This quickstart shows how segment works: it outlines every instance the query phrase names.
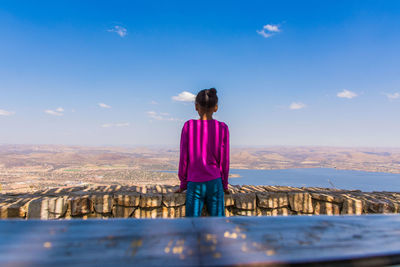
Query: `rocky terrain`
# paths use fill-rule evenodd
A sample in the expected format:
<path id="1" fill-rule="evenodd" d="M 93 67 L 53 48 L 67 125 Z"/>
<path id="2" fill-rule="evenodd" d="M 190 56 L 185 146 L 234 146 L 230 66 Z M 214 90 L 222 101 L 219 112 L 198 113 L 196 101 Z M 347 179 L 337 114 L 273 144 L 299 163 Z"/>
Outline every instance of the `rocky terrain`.
<path id="1" fill-rule="evenodd" d="M 185 193 L 173 193 L 178 187 L 157 185 L 140 186 L 83 186 L 58 188 L 38 191 L 27 194 L 0 194 L 0 218 L 40 219 L 105 218 L 176 218 L 185 216 Z M 369 193 L 356 190 L 351 191 L 323 188 L 299 188 L 280 186 L 229 186 L 230 194 L 225 194 L 225 210 L 227 216 L 261 216 L 290 215 L 318 215 L 322 214 L 333 215 L 383 213 L 400 213 L 400 193 L 392 192 L 375 192 Z M 206 208 L 202 214 L 207 215 Z"/>

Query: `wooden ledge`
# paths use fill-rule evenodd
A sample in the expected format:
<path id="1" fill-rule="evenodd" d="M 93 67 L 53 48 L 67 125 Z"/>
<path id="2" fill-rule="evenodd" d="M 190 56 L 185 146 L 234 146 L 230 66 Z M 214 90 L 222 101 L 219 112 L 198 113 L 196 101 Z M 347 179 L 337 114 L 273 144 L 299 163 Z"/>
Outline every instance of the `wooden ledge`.
<path id="1" fill-rule="evenodd" d="M 315 265 L 324 264 L 341 266 L 346 265 L 353 266 L 357 265 L 380 266 L 400 263 L 400 215 L 364 215 L 360 216 L 300 216 L 208 218 L 157 219 L 61 220 L 8 220 L 0 221 L 0 266 L 54 266 L 58 265 L 91 266 L 126 266 L 130 265 L 145 266 L 174 265 L 223 266 L 252 264 L 259 265 Z"/>

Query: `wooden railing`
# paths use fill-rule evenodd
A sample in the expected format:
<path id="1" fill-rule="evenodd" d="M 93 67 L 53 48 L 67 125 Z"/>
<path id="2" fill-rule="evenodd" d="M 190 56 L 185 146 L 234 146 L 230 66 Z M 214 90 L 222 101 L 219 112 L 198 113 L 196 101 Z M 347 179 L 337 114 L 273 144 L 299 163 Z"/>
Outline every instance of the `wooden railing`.
<path id="1" fill-rule="evenodd" d="M 324 264 L 331 266 L 382 266 L 400 263 L 400 215 L 365 215 L 361 216 L 300 216 L 208 218 L 156 219 L 65 220 L 0 220 L 0 266 L 157 266 L 226 266 L 251 264 L 256 266 L 273 265 L 293 265 L 312 266 Z"/>

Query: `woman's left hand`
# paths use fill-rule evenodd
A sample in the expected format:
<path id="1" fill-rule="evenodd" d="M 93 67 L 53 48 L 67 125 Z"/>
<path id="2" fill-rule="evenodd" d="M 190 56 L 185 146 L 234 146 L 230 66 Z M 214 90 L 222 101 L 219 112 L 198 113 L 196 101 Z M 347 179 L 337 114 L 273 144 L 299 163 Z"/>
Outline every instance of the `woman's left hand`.
<path id="1" fill-rule="evenodd" d="M 179 188 L 173 193 L 182 193 L 184 190 L 180 188 Z"/>

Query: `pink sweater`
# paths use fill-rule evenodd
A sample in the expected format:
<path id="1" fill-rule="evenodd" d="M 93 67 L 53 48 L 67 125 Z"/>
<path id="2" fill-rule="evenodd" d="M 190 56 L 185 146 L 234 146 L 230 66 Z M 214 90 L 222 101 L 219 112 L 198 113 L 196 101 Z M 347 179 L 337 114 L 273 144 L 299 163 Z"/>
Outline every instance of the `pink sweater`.
<path id="1" fill-rule="evenodd" d="M 181 183 L 180 187 L 186 190 L 188 181 L 197 182 L 203 182 L 215 179 L 221 177 L 224 189 L 228 189 L 229 159 L 229 131 L 228 127 L 224 122 L 220 122 L 216 120 L 188 120 L 184 125 L 181 132 L 180 151 L 180 155 L 178 175 Z"/>

